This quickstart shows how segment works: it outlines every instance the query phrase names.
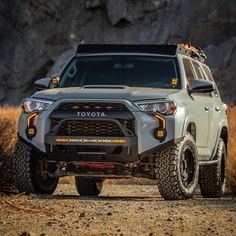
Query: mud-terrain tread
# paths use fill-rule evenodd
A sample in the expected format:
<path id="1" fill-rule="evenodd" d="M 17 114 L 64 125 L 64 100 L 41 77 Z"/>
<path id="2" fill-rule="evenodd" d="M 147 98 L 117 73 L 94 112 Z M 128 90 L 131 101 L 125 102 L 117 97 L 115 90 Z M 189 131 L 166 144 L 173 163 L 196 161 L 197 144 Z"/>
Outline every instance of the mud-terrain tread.
<path id="1" fill-rule="evenodd" d="M 155 163 L 155 169 L 156 177 L 158 180 L 158 188 L 161 195 L 165 200 L 181 200 L 191 198 L 197 185 L 199 172 L 198 157 L 197 151 L 194 139 L 190 134 L 186 134 L 183 140 L 178 143 L 168 147 L 162 150 L 156 154 Z M 178 163 L 179 154 L 181 147 L 185 142 L 192 142 L 193 146 L 196 156 L 196 160 L 197 164 L 194 183 L 192 187 L 192 191 L 190 192 L 186 191 L 180 184 L 180 176 L 177 169 Z"/>
<path id="2" fill-rule="evenodd" d="M 36 174 L 37 170 L 35 168 L 35 163 L 32 158 L 37 158 L 37 156 L 33 156 L 33 153 L 31 147 L 30 147 L 24 143 L 19 140 L 18 140 L 16 144 L 15 149 L 13 154 L 12 165 L 13 177 L 15 184 L 19 191 L 19 192 L 29 194 L 31 193 L 36 194 L 52 194 L 54 191 L 56 187 L 58 182 L 58 178 L 51 178 L 49 184 L 46 185 L 40 182 L 39 178 Z"/>
<path id="3" fill-rule="evenodd" d="M 100 193 L 102 189 L 102 185 L 101 188 L 98 188 L 97 183 L 96 185 L 96 180 L 94 178 L 90 178 L 84 177 L 75 176 L 75 182 L 76 188 L 78 192 L 81 196 L 98 196 Z"/>
<path id="4" fill-rule="evenodd" d="M 219 198 L 223 196 L 223 192 L 222 186 L 225 182 L 225 178 L 223 183 L 222 184 L 221 177 L 221 158 L 223 153 L 224 155 L 224 161 L 226 161 L 226 154 L 225 145 L 223 139 L 219 139 L 219 142 L 217 147 L 217 151 L 214 160 L 218 160 L 218 164 L 209 166 L 203 166 L 200 168 L 199 183 L 201 192 L 203 197 L 212 198 Z M 226 172 L 226 163 L 225 165 L 225 174 Z"/>

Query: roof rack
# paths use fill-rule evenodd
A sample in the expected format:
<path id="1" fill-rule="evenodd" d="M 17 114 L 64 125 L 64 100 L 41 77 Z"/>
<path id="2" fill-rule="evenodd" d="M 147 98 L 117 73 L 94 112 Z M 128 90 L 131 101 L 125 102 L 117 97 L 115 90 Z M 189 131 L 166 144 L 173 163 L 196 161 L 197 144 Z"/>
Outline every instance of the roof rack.
<path id="1" fill-rule="evenodd" d="M 202 62 L 204 62 L 207 57 L 206 56 L 203 51 L 199 48 L 193 47 L 192 45 L 188 44 L 165 44 L 161 45 L 155 44 L 79 44 L 77 50 L 76 54 L 81 54 L 102 53 L 116 53 L 123 52 L 144 53 L 150 53 L 157 54 L 172 55 L 183 54 L 189 56 Z"/>
<path id="2" fill-rule="evenodd" d="M 180 43 L 182 44 L 177 44 L 179 50 L 181 51 L 185 50 L 185 53 L 188 54 L 190 53 L 192 58 L 198 59 L 199 61 L 204 62 L 207 58 L 207 57 L 203 51 L 200 47 L 195 47 L 190 44 Z"/>

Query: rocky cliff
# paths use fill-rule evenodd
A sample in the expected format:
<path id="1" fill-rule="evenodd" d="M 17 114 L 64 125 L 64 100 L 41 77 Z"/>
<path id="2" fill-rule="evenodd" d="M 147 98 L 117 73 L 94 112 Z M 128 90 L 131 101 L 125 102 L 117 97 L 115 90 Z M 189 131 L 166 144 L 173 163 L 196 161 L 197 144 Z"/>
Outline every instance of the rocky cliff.
<path id="1" fill-rule="evenodd" d="M 73 53 L 78 42 L 101 43 L 167 43 L 188 42 L 204 48 L 208 56 L 208 63 L 213 70 L 215 78 L 220 88 L 223 99 L 227 102 L 236 102 L 236 81 L 235 77 L 236 57 L 236 0 L 117 0 L 70 0 L 66 1 L 60 0 L 1 0 L 0 9 L 0 103 L 18 104 L 22 98 L 31 94 L 33 81 L 59 70 L 63 64 Z"/>

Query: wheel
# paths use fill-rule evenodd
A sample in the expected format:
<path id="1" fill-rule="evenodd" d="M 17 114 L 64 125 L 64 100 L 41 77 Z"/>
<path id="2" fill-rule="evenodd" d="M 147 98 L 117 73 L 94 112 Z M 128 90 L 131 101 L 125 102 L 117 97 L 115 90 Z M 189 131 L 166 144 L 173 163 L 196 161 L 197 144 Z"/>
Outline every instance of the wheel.
<path id="1" fill-rule="evenodd" d="M 222 197 L 223 194 L 225 189 L 226 175 L 226 157 L 227 157 L 225 145 L 223 139 L 219 139 L 219 141 L 216 154 L 214 158 L 214 159 L 219 161 L 216 165 L 206 166 L 204 166 L 200 167 L 199 183 L 201 192 L 203 197 L 214 198 L 218 198 Z"/>
<path id="2" fill-rule="evenodd" d="M 38 153 L 37 153 L 30 147 L 24 143 L 18 140 L 14 151 L 13 158 L 12 169 L 13 167 L 13 176 L 16 186 L 20 192 L 28 194 L 32 193 L 39 194 L 52 194 L 56 188 L 58 182 L 58 178 L 52 178 L 48 176 L 47 171 L 51 172 L 56 170 L 56 165 L 51 163 L 49 164 L 40 162 L 40 157 Z"/>
<path id="3" fill-rule="evenodd" d="M 103 184 L 104 181 L 100 179 L 86 177 L 82 177 L 76 176 L 75 178 L 75 182 L 78 193 L 82 196 L 98 196 L 102 190 Z"/>
<path id="4" fill-rule="evenodd" d="M 166 148 L 156 154 L 155 163 L 155 170 L 156 176 L 158 180 L 158 185 L 159 191 L 162 197 L 167 200 L 176 200 L 187 199 L 192 197 L 198 183 L 199 169 L 199 165 L 197 149 L 193 138 L 190 134 L 186 134 L 182 141 Z"/>

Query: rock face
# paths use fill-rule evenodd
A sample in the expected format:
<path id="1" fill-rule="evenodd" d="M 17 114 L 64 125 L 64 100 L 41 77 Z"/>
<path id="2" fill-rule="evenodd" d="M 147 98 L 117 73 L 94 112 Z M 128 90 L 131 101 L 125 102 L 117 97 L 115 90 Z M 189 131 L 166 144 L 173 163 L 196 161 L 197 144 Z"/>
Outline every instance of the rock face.
<path id="1" fill-rule="evenodd" d="M 236 62 L 236 0 L 201 0 L 197 1 L 193 0 L 103 0 L 73 0 L 69 1 L 53 0 L 49 1 L 43 0 L 34 0 L 12 1 L 2 0 L 0 7 L 0 43 L 1 47 L 0 54 L 0 103 L 19 104 L 22 98 L 28 96 L 32 93 L 32 83 L 37 79 L 58 71 L 66 61 L 68 57 L 72 56 L 78 42 L 101 43 L 167 43 L 188 42 L 206 49 L 208 57 L 208 63 L 214 70 L 214 76 L 220 88 L 223 99 L 227 102 L 236 102 L 236 95 L 235 91 L 236 83 L 234 70 Z"/>

